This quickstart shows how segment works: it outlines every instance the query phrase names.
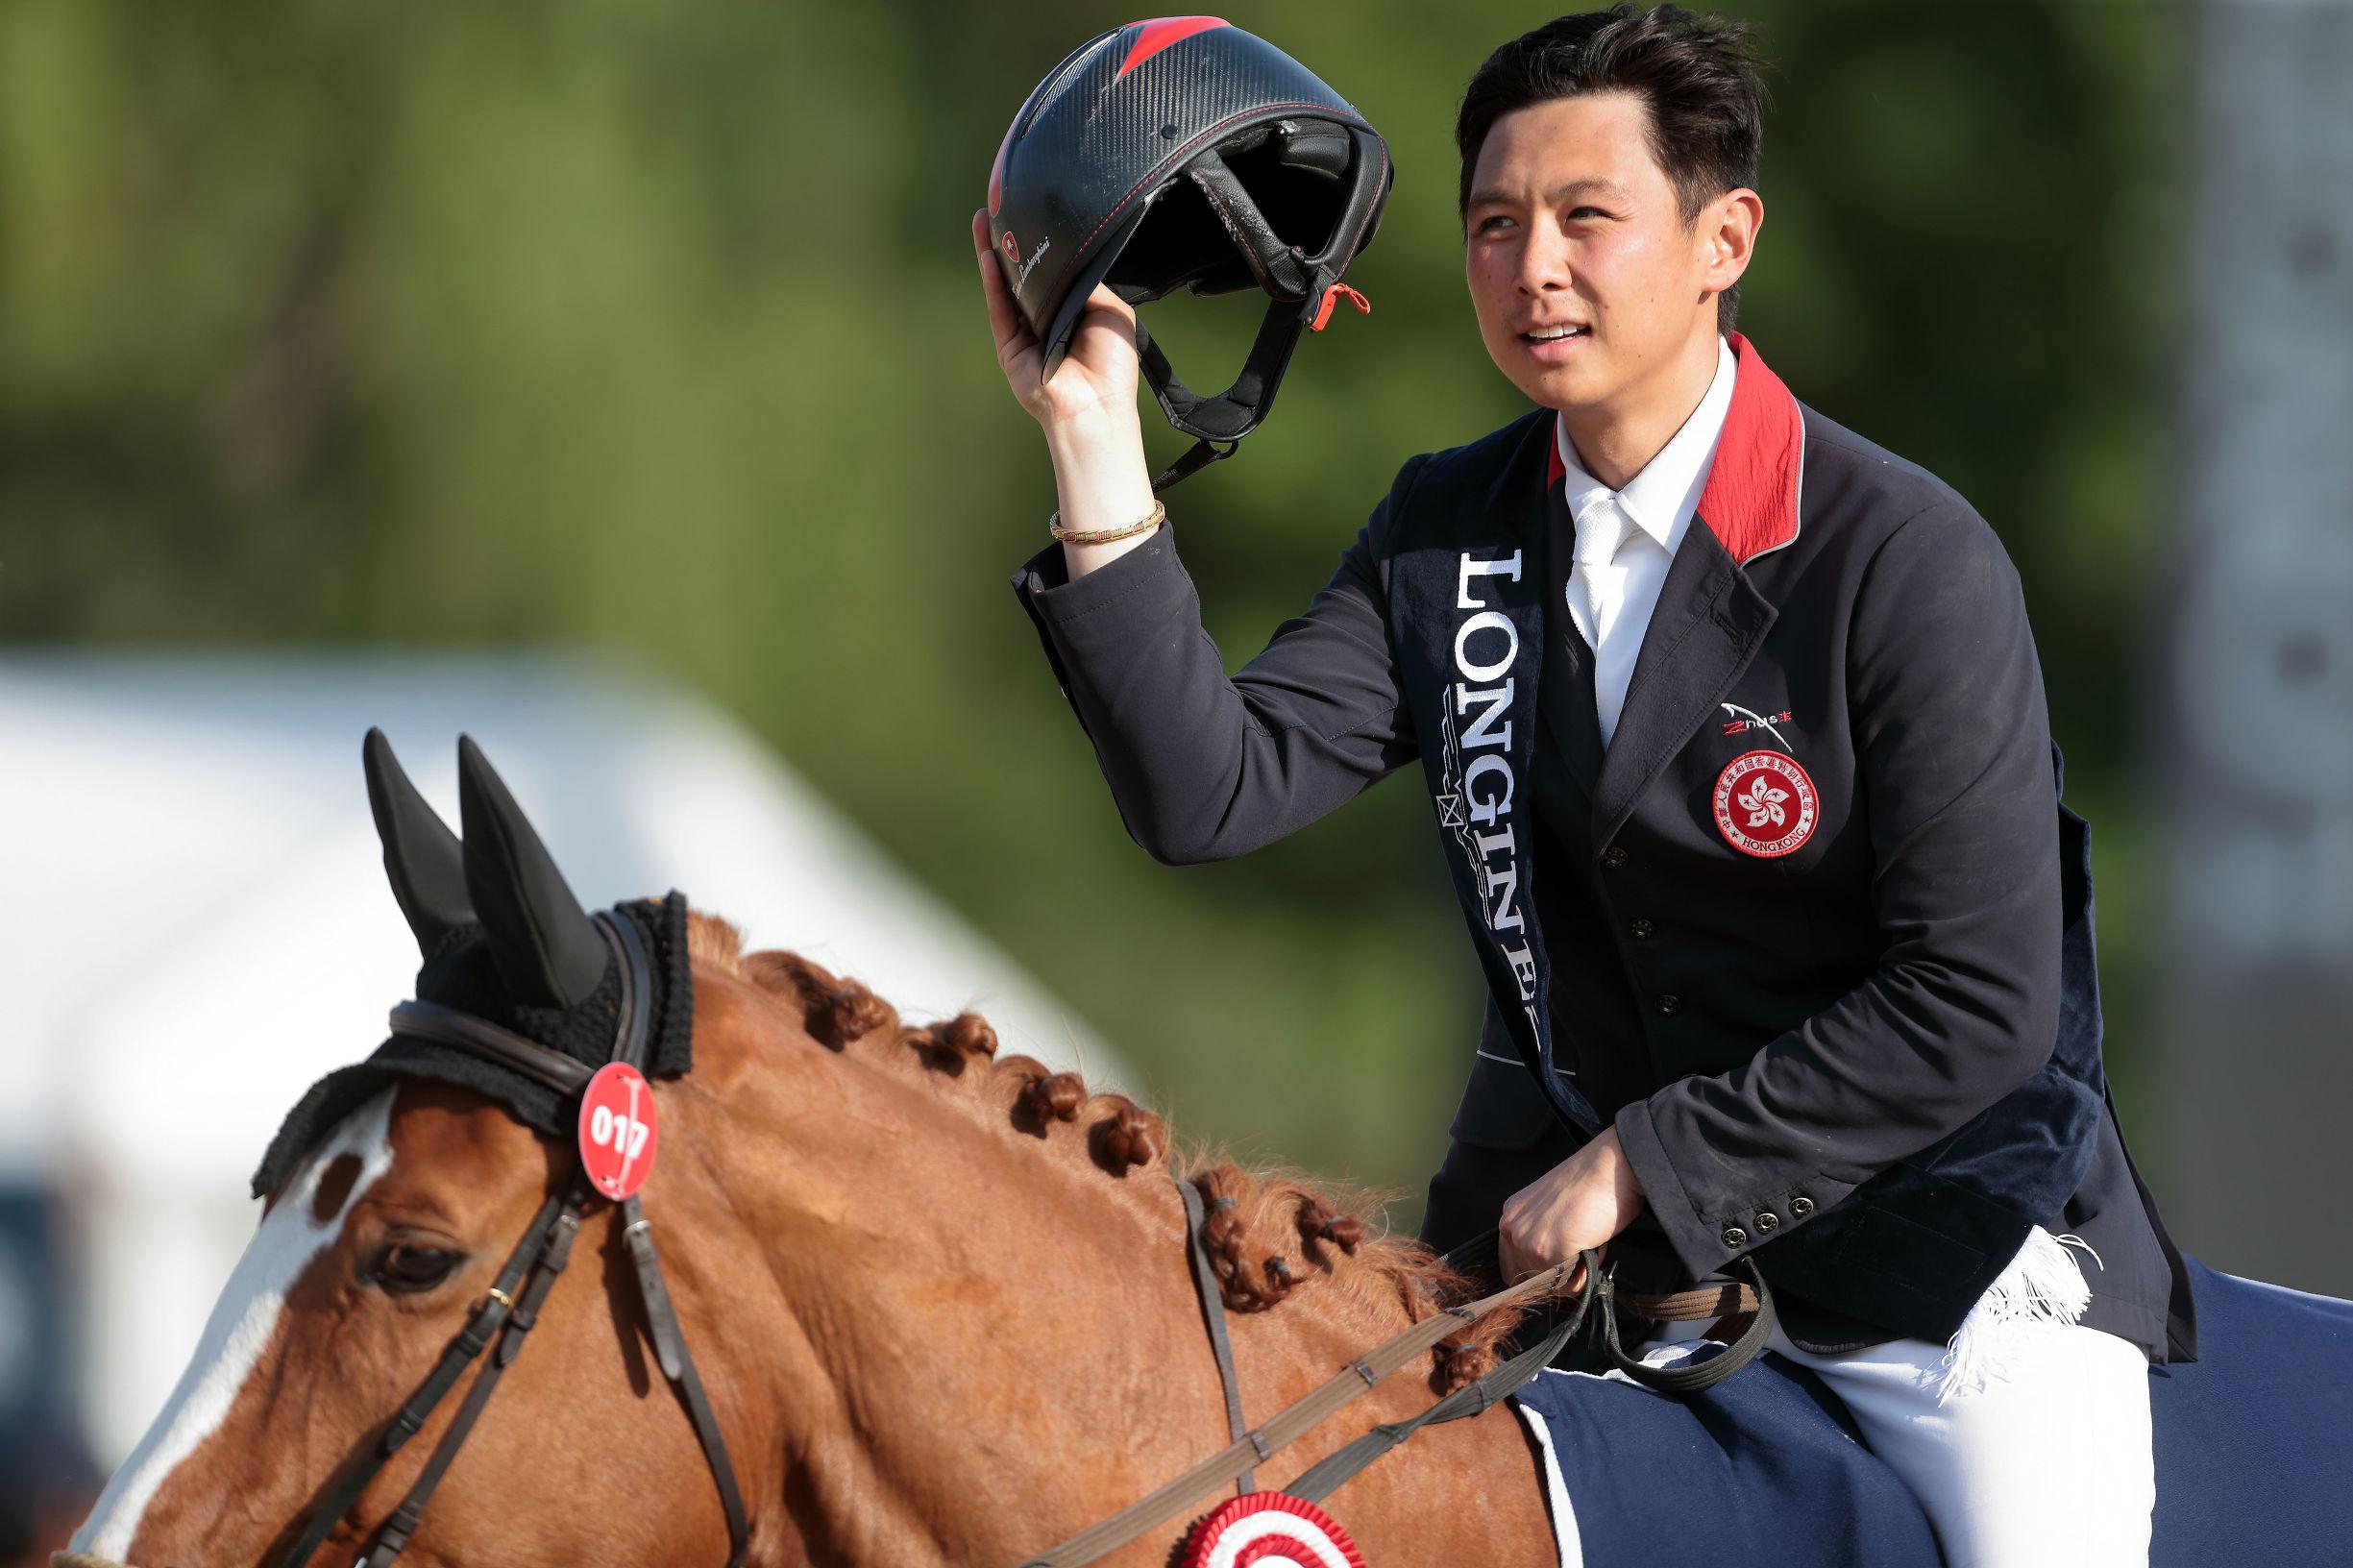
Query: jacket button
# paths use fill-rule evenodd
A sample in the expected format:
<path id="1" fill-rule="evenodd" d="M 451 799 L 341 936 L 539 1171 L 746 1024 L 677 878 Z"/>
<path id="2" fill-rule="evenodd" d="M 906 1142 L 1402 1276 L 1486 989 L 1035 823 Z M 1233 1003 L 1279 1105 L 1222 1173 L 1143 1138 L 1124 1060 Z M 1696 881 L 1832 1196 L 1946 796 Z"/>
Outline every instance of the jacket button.
<path id="1" fill-rule="evenodd" d="M 1744 1245 L 1748 1238 L 1745 1231 L 1738 1227 L 1728 1227 L 1722 1232 L 1721 1240 L 1726 1247 L 1736 1249 Z"/>
<path id="2" fill-rule="evenodd" d="M 1659 1015 L 1672 1016 L 1679 1013 L 1683 1005 L 1679 996 L 1673 993 L 1667 993 L 1657 997 L 1654 1005 Z"/>
<path id="3" fill-rule="evenodd" d="M 1800 1216 L 1810 1214 L 1814 1209 L 1813 1201 L 1803 1196 L 1799 1196 L 1792 1199 L 1790 1206 L 1794 1213 Z"/>
<path id="4" fill-rule="evenodd" d="M 1605 850 L 1601 858 L 1603 864 L 1606 869 L 1615 870 L 1622 869 L 1628 862 L 1630 857 L 1628 851 L 1620 846 L 1613 845 Z"/>
<path id="5" fill-rule="evenodd" d="M 1654 922 L 1646 919 L 1637 918 L 1630 921 L 1629 932 L 1636 940 L 1647 940 L 1654 934 Z"/>
<path id="6" fill-rule="evenodd" d="M 1760 1233 L 1769 1232 L 1776 1228 L 1779 1222 L 1777 1215 L 1769 1211 L 1758 1213 L 1754 1217 L 1755 1226 Z"/>

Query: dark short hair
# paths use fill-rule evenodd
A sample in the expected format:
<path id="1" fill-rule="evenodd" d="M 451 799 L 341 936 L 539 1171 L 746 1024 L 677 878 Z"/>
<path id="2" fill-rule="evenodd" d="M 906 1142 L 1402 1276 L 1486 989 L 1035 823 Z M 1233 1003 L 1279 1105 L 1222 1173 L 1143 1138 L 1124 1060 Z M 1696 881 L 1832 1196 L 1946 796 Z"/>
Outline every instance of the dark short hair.
<path id="1" fill-rule="evenodd" d="M 1622 3 L 1604 11 L 1559 17 L 1500 46 L 1481 66 L 1466 88 L 1455 129 L 1461 163 L 1458 214 L 1465 220 L 1476 162 L 1489 132 L 1503 115 L 1544 102 L 1617 90 L 1638 96 L 1647 107 L 1652 156 L 1677 192 L 1679 216 L 1688 227 L 1710 200 L 1733 188 L 1755 187 L 1762 141 L 1763 62 L 1754 46 L 1754 27 L 1742 20 L 1697 13 L 1671 3 L 1641 12 Z M 1729 331 L 1737 307 L 1738 284 L 1719 295 L 1719 326 Z"/>

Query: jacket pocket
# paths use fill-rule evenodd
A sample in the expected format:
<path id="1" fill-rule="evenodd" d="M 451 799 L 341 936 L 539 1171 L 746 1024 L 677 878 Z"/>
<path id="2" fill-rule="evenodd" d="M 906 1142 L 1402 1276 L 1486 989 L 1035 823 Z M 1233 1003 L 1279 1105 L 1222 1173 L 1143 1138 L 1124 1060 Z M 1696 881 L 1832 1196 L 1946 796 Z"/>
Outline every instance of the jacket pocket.
<path id="1" fill-rule="evenodd" d="M 1536 1143 L 1556 1122 L 1556 1115 L 1528 1068 L 1518 1059 L 1517 1048 L 1490 1007 L 1483 1023 L 1479 1048 L 1449 1133 L 1454 1141 L 1492 1149 L 1524 1149 Z"/>

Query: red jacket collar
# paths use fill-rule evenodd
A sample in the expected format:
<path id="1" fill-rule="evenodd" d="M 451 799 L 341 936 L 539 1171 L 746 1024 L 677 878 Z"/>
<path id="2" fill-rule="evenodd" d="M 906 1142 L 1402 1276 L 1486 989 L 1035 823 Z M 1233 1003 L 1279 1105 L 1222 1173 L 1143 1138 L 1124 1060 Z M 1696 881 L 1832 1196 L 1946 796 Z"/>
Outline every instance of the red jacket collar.
<path id="1" fill-rule="evenodd" d="M 1697 512 L 1735 562 L 1743 564 L 1790 543 L 1798 536 L 1803 440 L 1802 417 L 1796 399 L 1741 333 L 1728 335 L 1738 365 L 1731 402 Z M 1566 472 L 1556 442 L 1549 445 L 1548 486 L 1561 483 Z"/>

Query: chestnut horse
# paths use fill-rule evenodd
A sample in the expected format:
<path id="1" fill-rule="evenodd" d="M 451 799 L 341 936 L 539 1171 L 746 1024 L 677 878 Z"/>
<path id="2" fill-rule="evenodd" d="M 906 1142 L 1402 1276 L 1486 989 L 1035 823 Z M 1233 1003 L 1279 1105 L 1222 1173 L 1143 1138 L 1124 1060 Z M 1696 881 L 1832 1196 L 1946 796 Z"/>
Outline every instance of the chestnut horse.
<path id="1" fill-rule="evenodd" d="M 659 1155 L 642 1198 L 660 1234 L 670 1288 L 745 1492 L 753 1564 L 1015 1565 L 1160 1485 L 1229 1441 L 1221 1389 L 1189 1269 L 1186 1216 L 1161 1119 L 1024 1057 L 996 1058 L 993 1031 L 975 1015 L 913 1026 L 867 989 L 785 951 L 747 952 L 727 922 L 691 916 L 692 1072 L 657 1083 Z M 472 1090 L 410 1078 L 381 1090 L 337 1122 L 275 1190 L 178 1389 L 59 1563 L 204 1568 L 278 1562 L 341 1468 L 368 1447 L 466 1320 L 540 1206 L 573 1176 L 574 1153 Z M 571 1267 L 439 1489 L 407 1554 L 411 1563 L 578 1564 L 723 1563 L 729 1536 L 696 1432 L 654 1360 L 615 1208 L 598 1203 L 585 1214 Z M 1262 1420 L 1436 1307 L 1455 1281 L 1413 1242 L 1366 1238 L 1363 1202 L 1207 1160 L 1184 1172 L 1214 1199 L 1207 1236 L 1223 1283 L 1245 1412 Z M 1528 1438 L 1508 1412 L 1432 1428 L 1327 1503 L 1372 1561 L 1552 1565 L 1556 1552 Z M 466 794 L 464 868 L 423 868 L 413 830 L 378 792 L 388 868 L 429 961 L 472 909 L 430 914 L 434 885 L 470 887 L 491 944 L 527 941 L 531 899 L 489 896 L 474 795 Z M 1494 1318 L 1393 1377 L 1261 1469 L 1257 1484 L 1272 1489 L 1372 1424 L 1404 1417 L 1493 1364 Z M 433 1450 L 453 1399 L 369 1486 L 326 1542 L 324 1561 L 350 1562 Z M 1167 1564 L 1185 1531 L 1180 1519 L 1103 1559 L 1135 1568 Z"/>

